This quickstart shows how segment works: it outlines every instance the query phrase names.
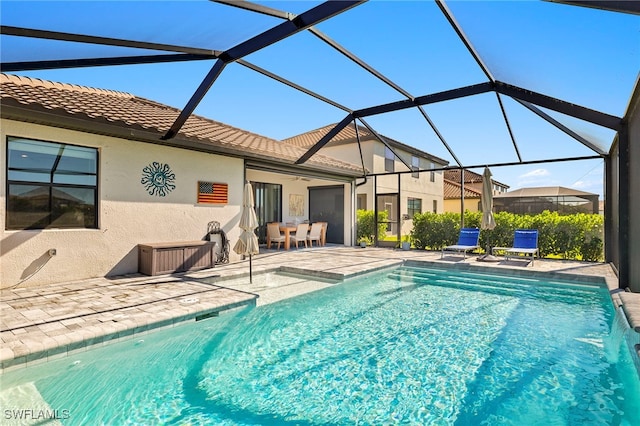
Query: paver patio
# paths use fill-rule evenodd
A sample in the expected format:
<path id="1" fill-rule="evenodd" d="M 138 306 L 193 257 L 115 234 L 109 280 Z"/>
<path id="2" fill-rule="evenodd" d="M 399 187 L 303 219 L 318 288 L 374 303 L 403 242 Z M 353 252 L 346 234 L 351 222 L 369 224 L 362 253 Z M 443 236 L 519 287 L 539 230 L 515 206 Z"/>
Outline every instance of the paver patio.
<path id="1" fill-rule="evenodd" d="M 461 256 L 450 256 L 440 260 L 440 252 L 333 246 L 285 251 L 265 250 L 252 258 L 254 283 L 249 283 L 249 260 L 216 266 L 211 269 L 188 273 L 150 277 L 139 274 L 58 284 L 40 288 L 19 287 L 11 290 L 2 290 L 0 301 L 0 335 L 1 339 L 0 360 L 2 370 L 17 368 L 122 339 L 126 339 L 151 330 L 205 317 L 240 306 L 269 303 L 332 285 L 337 280 L 414 260 L 474 269 L 487 268 L 507 269 L 518 274 L 555 273 L 587 279 L 602 277 L 606 282 L 616 306 L 622 306 L 632 327 L 640 334 L 640 295 L 619 291 L 616 275 L 609 264 L 540 259 L 532 266 L 526 261 L 477 262 L 474 255 L 463 261 Z M 276 271 L 299 273 L 310 276 L 311 280 L 295 280 L 281 283 L 260 279 L 261 274 Z"/>

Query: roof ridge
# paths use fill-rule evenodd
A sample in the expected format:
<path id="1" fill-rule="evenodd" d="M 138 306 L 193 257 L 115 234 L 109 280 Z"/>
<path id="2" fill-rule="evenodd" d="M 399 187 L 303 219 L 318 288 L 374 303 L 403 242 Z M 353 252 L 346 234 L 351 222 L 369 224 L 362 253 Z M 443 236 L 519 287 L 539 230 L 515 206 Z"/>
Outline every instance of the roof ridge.
<path id="1" fill-rule="evenodd" d="M 2 104 L 9 100 L 25 105 L 37 105 L 43 108 L 73 115 L 82 114 L 88 121 L 102 119 L 121 127 L 137 126 L 155 132 L 164 133 L 181 110 L 172 106 L 124 92 L 50 81 L 31 77 L 0 73 L 0 80 Z M 197 114 L 191 114 L 181 130 L 182 138 L 194 138 L 205 142 L 213 147 L 229 147 L 241 151 L 255 151 L 280 160 L 295 160 L 304 154 L 305 150 L 294 145 L 283 143 L 277 139 L 250 131 Z M 320 154 L 310 161 L 314 166 L 327 167 L 337 170 L 361 171 L 359 166 L 340 159 Z"/>
<path id="2" fill-rule="evenodd" d="M 7 82 L 22 85 L 27 85 L 32 87 L 41 86 L 47 88 L 57 88 L 63 90 L 70 90 L 87 93 L 95 94 L 120 96 L 120 97 L 142 101 L 155 105 L 162 108 L 180 112 L 181 110 L 172 106 L 125 92 L 106 89 L 96 88 L 67 83 L 58 82 L 25 76 L 1 73 L 1 83 Z M 225 123 L 197 114 L 191 114 L 189 118 L 193 117 L 211 123 L 257 137 L 275 142 L 280 142 L 279 140 L 253 132 Z"/>
<path id="3" fill-rule="evenodd" d="M 287 141 L 294 139 L 307 136 L 316 132 L 325 131 L 325 135 L 332 129 L 340 123 L 338 122 L 334 122 L 306 132 L 288 137 L 281 140 L 283 142 L 290 143 Z M 348 127 L 354 127 L 353 121 L 350 121 L 341 131 Z M 365 130 L 370 133 L 370 132 L 365 126 L 357 125 L 358 128 Z"/>
<path id="4" fill-rule="evenodd" d="M 335 138 L 347 129 L 358 133 L 362 137 L 372 137 L 377 139 L 376 135 L 388 142 L 410 153 L 414 153 L 420 156 L 430 159 L 431 161 L 443 164 L 448 164 L 448 161 L 421 149 L 400 141 L 377 131 L 351 121 L 338 132 L 334 137 Z M 324 133 L 323 137 L 331 131 L 338 123 L 332 123 L 314 130 L 283 139 L 282 142 L 297 146 L 305 146 L 294 142 L 297 140 L 304 140 L 320 132 Z M 356 141 L 356 136 L 350 136 L 339 140 L 343 142 L 351 143 Z"/>
<path id="5" fill-rule="evenodd" d="M 136 96 L 126 92 L 105 89 L 95 88 L 92 87 L 60 82 L 25 76 L 20 76 L 11 74 L 1 73 L 1 77 L 2 83 L 8 82 L 20 85 L 27 85 L 32 87 L 41 86 L 47 88 L 55 88 L 65 90 L 70 90 L 87 93 L 103 94 L 127 98 L 135 98 Z"/>

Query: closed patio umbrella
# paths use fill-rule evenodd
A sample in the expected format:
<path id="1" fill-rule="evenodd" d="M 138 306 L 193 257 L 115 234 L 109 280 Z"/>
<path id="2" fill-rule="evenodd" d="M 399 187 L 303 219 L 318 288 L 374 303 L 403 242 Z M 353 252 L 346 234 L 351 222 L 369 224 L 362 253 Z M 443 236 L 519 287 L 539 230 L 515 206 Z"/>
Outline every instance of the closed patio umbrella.
<path id="1" fill-rule="evenodd" d="M 493 213 L 493 190 L 492 175 L 489 168 L 485 167 L 483 174 L 483 181 L 481 199 L 482 214 L 481 229 L 486 230 L 493 230 L 496 225 L 495 219 Z M 490 248 L 489 237 L 487 240 L 487 247 L 485 255 L 478 258 L 478 260 L 487 261 L 498 261 L 498 259 L 490 253 Z"/>
<path id="2" fill-rule="evenodd" d="M 252 185 L 248 182 L 244 185 L 243 198 L 243 202 L 241 216 L 239 226 L 243 231 L 234 247 L 234 251 L 240 255 L 249 256 L 249 261 L 250 283 L 252 283 L 252 260 L 251 255 L 259 253 L 259 248 L 258 239 L 253 230 L 258 226 L 258 223 L 254 208 L 254 203 Z"/>

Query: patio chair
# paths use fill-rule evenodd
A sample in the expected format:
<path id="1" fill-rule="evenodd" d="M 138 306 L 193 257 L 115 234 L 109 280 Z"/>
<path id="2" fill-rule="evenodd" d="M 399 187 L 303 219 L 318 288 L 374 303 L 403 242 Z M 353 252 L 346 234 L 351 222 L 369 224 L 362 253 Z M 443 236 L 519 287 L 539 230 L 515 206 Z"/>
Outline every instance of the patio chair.
<path id="1" fill-rule="evenodd" d="M 323 225 L 323 224 L 318 222 L 311 225 L 311 229 L 307 237 L 307 241 L 309 241 L 309 245 L 313 248 L 313 241 L 316 241 L 318 246 L 320 246 L 322 237 Z"/>
<path id="2" fill-rule="evenodd" d="M 307 248 L 307 238 L 309 226 L 308 224 L 300 223 L 302 224 L 297 225 L 296 233 L 295 234 L 290 236 L 290 241 L 296 245 L 296 248 L 299 248 L 298 243 L 300 242 L 304 242 L 305 248 Z"/>
<path id="3" fill-rule="evenodd" d="M 267 246 L 268 250 L 271 246 L 271 243 L 277 243 L 277 249 L 280 250 L 280 244 L 285 242 L 286 237 L 280 232 L 278 223 L 267 223 Z"/>
<path id="4" fill-rule="evenodd" d="M 321 241 L 321 245 L 324 246 L 326 245 L 326 235 L 328 227 L 328 222 L 317 222 L 321 224 L 322 224 Z"/>
<path id="5" fill-rule="evenodd" d="M 463 259 L 466 259 L 466 252 L 474 250 L 479 248 L 479 238 L 480 230 L 477 228 L 461 228 L 458 241 L 456 245 L 447 246 L 442 248 L 441 259 L 444 258 L 445 251 L 454 251 L 459 253 L 462 252 L 463 254 Z"/>
<path id="6" fill-rule="evenodd" d="M 505 260 L 508 260 L 512 257 L 518 257 L 522 254 L 526 257 L 531 254 L 531 264 L 534 265 L 534 260 L 537 255 L 539 258 L 538 237 L 538 231 L 534 229 L 517 229 L 514 233 L 514 241 L 512 247 L 494 247 L 491 252 L 500 251 L 505 251 Z"/>

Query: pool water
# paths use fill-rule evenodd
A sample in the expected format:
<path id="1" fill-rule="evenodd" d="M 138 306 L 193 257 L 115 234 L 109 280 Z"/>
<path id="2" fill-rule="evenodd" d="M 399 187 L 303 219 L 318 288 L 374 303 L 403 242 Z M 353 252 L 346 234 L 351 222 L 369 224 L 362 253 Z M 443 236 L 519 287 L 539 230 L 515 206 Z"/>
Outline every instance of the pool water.
<path id="1" fill-rule="evenodd" d="M 190 323 L 32 367 L 5 373 L 2 378 L 2 409 L 26 409 L 36 406 L 69 414 L 58 418 L 62 424 L 84 425 L 88 424 L 343 425 L 413 424 L 454 425 L 636 425 L 640 414 L 640 379 L 622 334 L 606 288 L 597 285 L 548 281 L 430 268 L 403 267 L 345 281 L 323 290 L 257 308 L 247 308 L 204 321 Z"/>

